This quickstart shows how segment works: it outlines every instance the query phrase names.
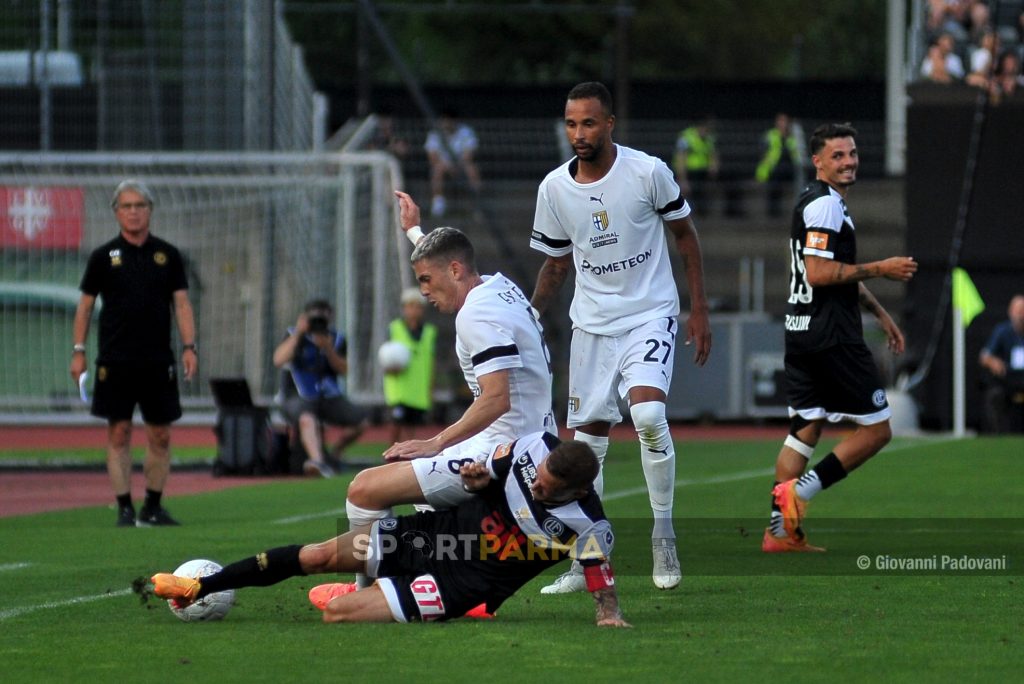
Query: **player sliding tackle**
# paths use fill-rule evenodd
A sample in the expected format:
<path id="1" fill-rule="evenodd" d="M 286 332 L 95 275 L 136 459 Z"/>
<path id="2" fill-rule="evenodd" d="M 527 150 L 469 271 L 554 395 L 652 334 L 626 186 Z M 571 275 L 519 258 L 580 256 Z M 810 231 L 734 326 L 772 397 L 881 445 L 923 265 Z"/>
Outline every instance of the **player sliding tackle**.
<path id="1" fill-rule="evenodd" d="M 595 600 L 597 626 L 628 627 L 619 609 L 610 562 L 613 534 L 593 484 L 599 468 L 595 453 L 583 442 L 562 442 L 545 432 L 536 432 L 497 448 L 482 461 L 463 464 L 459 476 L 463 490 L 475 494 L 454 508 L 374 521 L 368 534 L 352 531 L 318 544 L 278 547 L 229 565 L 217 573 L 197 579 L 160 573 L 152 577 L 155 595 L 186 605 L 211 593 L 246 587 L 272 585 L 291 577 L 325 573 L 360 572 L 379 578 L 371 587 L 354 593 L 351 584 L 328 584 L 314 587 L 308 596 L 327 622 L 401 622 L 446 620 L 464 615 L 471 608 L 484 602 L 491 614 L 522 586 L 548 568 L 570 556 L 582 564 L 587 588 Z"/>

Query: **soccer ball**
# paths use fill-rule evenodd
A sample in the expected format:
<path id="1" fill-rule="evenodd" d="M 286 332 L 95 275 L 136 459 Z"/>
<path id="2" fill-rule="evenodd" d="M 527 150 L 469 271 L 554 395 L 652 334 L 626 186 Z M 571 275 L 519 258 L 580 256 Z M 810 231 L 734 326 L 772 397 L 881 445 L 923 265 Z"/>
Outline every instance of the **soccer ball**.
<path id="1" fill-rule="evenodd" d="M 235 597 L 235 590 L 227 590 L 208 595 L 184 608 L 177 608 L 171 600 L 168 601 L 169 608 L 174 615 L 185 622 L 212 621 L 224 618 L 234 603 Z M 199 578 L 210 575 L 221 570 L 222 566 L 212 560 L 196 559 L 186 562 L 177 568 L 173 574 L 186 577 Z"/>
<path id="2" fill-rule="evenodd" d="M 393 341 L 389 341 L 382 344 L 378 351 L 378 360 L 381 367 L 384 371 L 390 373 L 401 372 L 407 368 L 411 359 L 411 352 L 406 346 L 398 342 Z"/>

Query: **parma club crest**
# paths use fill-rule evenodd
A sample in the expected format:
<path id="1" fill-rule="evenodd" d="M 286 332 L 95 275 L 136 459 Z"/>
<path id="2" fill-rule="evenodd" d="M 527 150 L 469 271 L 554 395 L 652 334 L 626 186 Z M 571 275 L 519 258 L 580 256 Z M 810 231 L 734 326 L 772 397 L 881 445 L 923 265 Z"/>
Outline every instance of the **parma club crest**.
<path id="1" fill-rule="evenodd" d="M 607 210 L 601 210 L 592 213 L 592 223 L 595 229 L 600 232 L 603 232 L 607 230 L 609 226 L 609 220 Z"/>

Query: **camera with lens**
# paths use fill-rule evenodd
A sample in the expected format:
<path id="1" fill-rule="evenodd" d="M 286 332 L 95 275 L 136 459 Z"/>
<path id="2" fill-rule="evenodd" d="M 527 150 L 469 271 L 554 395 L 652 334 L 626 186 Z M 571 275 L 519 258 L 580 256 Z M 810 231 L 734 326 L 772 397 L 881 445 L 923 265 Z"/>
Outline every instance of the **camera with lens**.
<path id="1" fill-rule="evenodd" d="M 310 333 L 317 334 L 326 334 L 328 331 L 328 320 L 326 316 L 320 315 L 315 315 L 308 318 L 308 329 Z"/>

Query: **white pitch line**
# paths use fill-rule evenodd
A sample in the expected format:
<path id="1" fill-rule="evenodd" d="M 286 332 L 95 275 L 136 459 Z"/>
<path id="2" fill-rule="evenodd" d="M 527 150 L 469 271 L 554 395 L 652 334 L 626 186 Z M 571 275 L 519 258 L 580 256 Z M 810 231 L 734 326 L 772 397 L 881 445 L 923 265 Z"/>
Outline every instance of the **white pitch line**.
<path id="1" fill-rule="evenodd" d="M 271 524 L 290 524 L 328 517 L 344 517 L 346 513 L 346 509 L 340 508 L 321 512 L 315 513 L 292 516 L 278 519 L 271 521 Z"/>
<path id="2" fill-rule="evenodd" d="M 21 615 L 45 609 L 58 608 L 110 598 L 125 596 L 132 593 L 132 589 L 125 589 L 123 590 L 88 596 L 81 596 L 61 601 L 57 601 L 34 605 L 12 608 L 0 611 L 0 620 L 4 620 Z"/>
<path id="3" fill-rule="evenodd" d="M 0 564 L 0 571 L 5 571 L 16 570 L 26 568 L 32 566 L 32 563 L 26 562 L 13 562 L 15 563 Z"/>
<path id="4" fill-rule="evenodd" d="M 731 482 L 770 476 L 774 471 L 773 469 L 758 469 L 700 478 L 675 480 L 675 489 L 684 487 Z M 619 499 L 642 494 L 648 494 L 647 486 L 640 486 L 629 489 L 604 494 L 601 498 L 602 502 Z"/>
<path id="5" fill-rule="evenodd" d="M 774 471 L 770 469 L 760 469 L 694 479 L 681 479 L 676 481 L 675 488 L 700 485 L 723 483 L 763 477 L 771 475 Z M 328 511 L 287 517 L 273 520 L 271 524 L 290 524 L 328 517 L 344 517 L 346 509 L 333 509 Z M 608 501 L 647 493 L 647 486 L 642 486 L 606 494 L 602 497 L 602 501 Z"/>

